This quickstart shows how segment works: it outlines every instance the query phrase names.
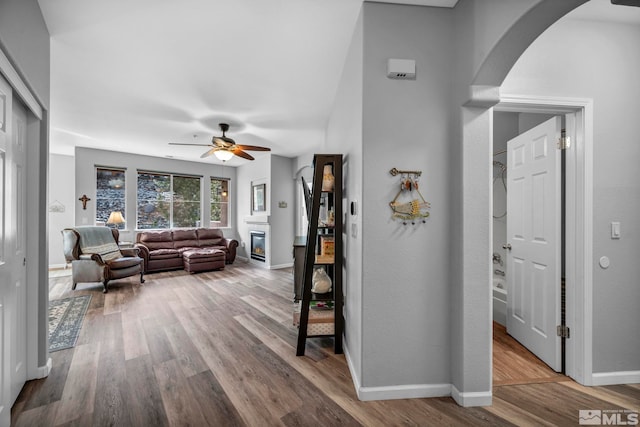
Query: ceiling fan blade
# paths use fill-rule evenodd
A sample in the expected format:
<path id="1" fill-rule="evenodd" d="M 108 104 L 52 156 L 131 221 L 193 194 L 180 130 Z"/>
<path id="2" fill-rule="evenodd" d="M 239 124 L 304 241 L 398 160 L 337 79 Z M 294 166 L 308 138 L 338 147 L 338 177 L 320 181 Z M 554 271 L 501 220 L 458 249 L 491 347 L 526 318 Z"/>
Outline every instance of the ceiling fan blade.
<path id="1" fill-rule="evenodd" d="M 213 154 L 215 154 L 213 153 L 219 149 L 217 148 L 211 148 L 211 149 L 202 154 L 200 157 L 203 158 L 207 157 Z"/>
<path id="2" fill-rule="evenodd" d="M 236 148 L 231 152 L 235 155 L 244 158 L 248 160 L 254 160 L 254 157 L 245 152 L 241 149 L 240 148 Z"/>
<path id="3" fill-rule="evenodd" d="M 266 147 L 257 146 L 249 145 L 236 145 L 236 147 L 242 150 L 251 151 L 271 151 L 271 149 Z"/>
<path id="4" fill-rule="evenodd" d="M 179 145 L 196 146 L 211 146 L 211 144 L 206 144 L 188 143 L 177 143 L 169 142 L 169 145 Z"/>
<path id="5" fill-rule="evenodd" d="M 213 144 L 214 144 L 220 147 L 227 148 L 231 147 L 231 146 L 235 145 L 235 141 L 231 139 L 226 137 L 222 137 L 214 136 L 212 139 Z"/>

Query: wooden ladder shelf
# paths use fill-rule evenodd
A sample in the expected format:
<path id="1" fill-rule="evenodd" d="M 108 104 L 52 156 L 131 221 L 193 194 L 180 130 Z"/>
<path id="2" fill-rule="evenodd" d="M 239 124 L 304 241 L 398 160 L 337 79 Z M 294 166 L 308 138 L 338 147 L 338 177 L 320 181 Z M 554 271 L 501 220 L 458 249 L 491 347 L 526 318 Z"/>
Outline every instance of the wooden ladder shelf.
<path id="1" fill-rule="evenodd" d="M 315 154 L 313 163 L 314 169 L 312 191 L 309 193 L 303 180 L 307 210 L 307 216 L 309 220 L 304 263 L 302 297 L 300 304 L 300 311 L 294 315 L 294 322 L 299 325 L 297 348 L 297 355 L 302 356 L 305 352 L 306 342 L 309 337 L 324 336 L 334 336 L 334 353 L 343 354 L 342 338 L 344 326 L 343 311 L 343 249 L 342 238 L 343 234 L 342 189 L 342 154 Z M 312 293 L 313 273 L 316 268 L 324 269 L 332 283 L 331 291 L 323 294 Z M 326 167 L 331 169 L 335 182 L 332 191 L 323 191 L 323 177 Z M 329 217 L 333 216 L 333 224 Z M 332 310 L 326 307 L 333 306 Z"/>

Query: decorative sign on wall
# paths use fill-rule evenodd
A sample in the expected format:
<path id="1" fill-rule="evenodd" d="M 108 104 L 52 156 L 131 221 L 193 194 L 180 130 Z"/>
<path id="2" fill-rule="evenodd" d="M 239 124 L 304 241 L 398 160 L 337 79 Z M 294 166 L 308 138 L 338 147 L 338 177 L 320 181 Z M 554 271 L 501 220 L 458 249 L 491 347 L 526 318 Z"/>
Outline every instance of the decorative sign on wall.
<path id="1" fill-rule="evenodd" d="M 407 225 L 409 220 L 414 226 L 417 220 L 421 220 L 422 223 L 426 223 L 425 219 L 429 216 L 430 203 L 426 201 L 420 192 L 418 179 L 421 175 L 423 171 L 405 171 L 394 168 L 389 171 L 392 176 L 400 175 L 400 189 L 393 200 L 389 204 L 392 210 L 392 219 L 402 220 L 402 225 Z"/>
<path id="2" fill-rule="evenodd" d="M 49 212 L 54 213 L 64 213 L 65 211 L 65 207 L 62 203 L 57 200 L 56 200 L 50 204 L 49 208 Z"/>

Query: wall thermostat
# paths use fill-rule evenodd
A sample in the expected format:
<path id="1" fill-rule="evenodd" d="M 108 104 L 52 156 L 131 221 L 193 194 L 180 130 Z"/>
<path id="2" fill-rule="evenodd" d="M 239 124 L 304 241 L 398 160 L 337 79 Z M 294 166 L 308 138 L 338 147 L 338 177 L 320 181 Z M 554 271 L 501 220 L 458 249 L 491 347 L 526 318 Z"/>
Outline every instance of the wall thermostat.
<path id="1" fill-rule="evenodd" d="M 397 79 L 414 80 L 416 77 L 416 60 L 400 59 L 388 59 L 387 70 L 387 77 L 393 79 Z"/>

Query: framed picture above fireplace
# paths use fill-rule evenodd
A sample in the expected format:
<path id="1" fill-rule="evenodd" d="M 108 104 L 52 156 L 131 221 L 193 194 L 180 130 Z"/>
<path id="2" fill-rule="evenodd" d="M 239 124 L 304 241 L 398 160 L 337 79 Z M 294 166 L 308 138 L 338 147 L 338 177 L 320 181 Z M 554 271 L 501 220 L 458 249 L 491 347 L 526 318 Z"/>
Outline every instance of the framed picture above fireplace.
<path id="1" fill-rule="evenodd" d="M 252 185 L 252 212 L 261 212 L 266 211 L 265 203 L 266 195 L 266 183 Z"/>

